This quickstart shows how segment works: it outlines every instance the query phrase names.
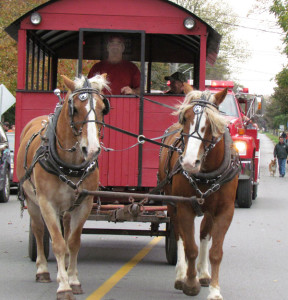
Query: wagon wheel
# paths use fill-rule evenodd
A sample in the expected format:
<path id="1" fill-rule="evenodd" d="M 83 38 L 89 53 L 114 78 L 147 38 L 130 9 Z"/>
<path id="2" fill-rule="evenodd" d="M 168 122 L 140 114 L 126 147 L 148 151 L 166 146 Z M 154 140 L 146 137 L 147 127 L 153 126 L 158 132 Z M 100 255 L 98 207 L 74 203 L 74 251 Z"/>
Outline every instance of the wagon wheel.
<path id="1" fill-rule="evenodd" d="M 29 234 L 29 241 L 28 250 L 29 256 L 32 261 L 36 261 L 37 257 L 37 246 L 35 237 L 32 231 L 31 225 L 31 221 L 30 219 Z M 46 224 L 44 224 L 44 235 L 43 239 L 44 249 L 44 253 L 47 260 L 49 256 L 50 241 L 50 237 L 49 232 L 46 226 Z"/>
<path id="2" fill-rule="evenodd" d="M 167 234 L 165 238 L 165 249 L 167 262 L 171 265 L 176 265 L 177 261 L 177 243 L 175 237 L 174 231 L 174 227 L 172 223 L 166 223 L 166 230 Z"/>

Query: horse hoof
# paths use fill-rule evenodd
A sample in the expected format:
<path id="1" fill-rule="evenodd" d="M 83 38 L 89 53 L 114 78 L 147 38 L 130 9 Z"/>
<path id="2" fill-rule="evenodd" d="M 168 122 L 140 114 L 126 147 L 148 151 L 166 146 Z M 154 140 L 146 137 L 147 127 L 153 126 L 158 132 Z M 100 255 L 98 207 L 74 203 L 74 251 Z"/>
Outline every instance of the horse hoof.
<path id="1" fill-rule="evenodd" d="M 194 286 L 188 286 L 188 285 L 184 283 L 183 286 L 183 293 L 186 295 L 191 296 L 195 296 L 199 294 L 201 287 L 198 281 Z"/>
<path id="2" fill-rule="evenodd" d="M 178 290 L 183 290 L 183 287 L 184 283 L 182 281 L 178 280 L 176 282 L 175 280 L 174 288 Z"/>
<path id="3" fill-rule="evenodd" d="M 81 284 L 79 285 L 71 285 L 72 290 L 73 294 L 84 294 L 84 291 L 82 289 Z"/>
<path id="4" fill-rule="evenodd" d="M 36 282 L 45 283 L 51 282 L 50 275 L 50 273 L 48 272 L 44 272 L 46 273 L 42 273 L 36 274 Z"/>
<path id="5" fill-rule="evenodd" d="M 71 290 L 69 291 L 62 291 L 57 293 L 57 300 L 76 300 L 75 296 L 74 296 L 72 291 Z"/>
<path id="6" fill-rule="evenodd" d="M 203 278 L 199 279 L 199 281 L 202 287 L 208 287 L 210 285 L 211 279 L 209 278 Z"/>

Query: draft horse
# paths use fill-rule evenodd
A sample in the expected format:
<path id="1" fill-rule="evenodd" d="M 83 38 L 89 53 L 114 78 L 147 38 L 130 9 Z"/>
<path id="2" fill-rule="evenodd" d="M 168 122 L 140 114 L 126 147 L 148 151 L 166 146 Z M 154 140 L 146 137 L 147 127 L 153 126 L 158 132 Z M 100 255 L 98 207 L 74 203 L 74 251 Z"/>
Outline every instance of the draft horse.
<path id="1" fill-rule="evenodd" d="M 201 286 L 209 286 L 210 293 L 207 300 L 216 300 L 223 299 L 221 295 L 218 280 L 220 264 L 222 259 L 223 251 L 222 247 L 225 235 L 229 227 L 233 217 L 239 169 L 239 161 L 238 156 L 232 146 L 232 141 L 227 128 L 227 122 L 223 115 L 219 112 L 218 107 L 224 99 L 227 93 L 227 88 L 214 95 L 207 91 L 203 92 L 193 90 L 191 86 L 185 83 L 185 90 L 186 96 L 183 103 L 178 108 L 179 122 L 171 126 L 167 131 L 167 135 L 172 134 L 164 139 L 164 143 L 183 150 L 179 152 L 172 152 L 166 148 L 161 148 L 160 157 L 159 180 L 165 183 L 164 188 L 165 194 L 196 198 L 195 202 L 184 203 L 183 202 L 168 206 L 168 213 L 174 226 L 175 237 L 177 242 L 177 256 L 175 288 L 183 291 L 186 295 L 193 296 L 199 294 Z M 196 216 L 204 215 L 200 228 L 200 251 L 196 270 L 196 259 L 198 255 L 198 250 L 194 236 L 195 226 L 194 221 Z M 212 275 L 211 277 L 208 269 L 208 253 L 211 264 Z M 209 254 L 208 243 L 212 237 L 212 244 Z"/>
<path id="2" fill-rule="evenodd" d="M 62 75 L 65 86 L 69 89 L 63 103 L 57 104 L 54 114 L 35 118 L 26 125 L 21 134 L 21 139 L 17 159 L 17 175 L 20 180 L 20 201 L 26 199 L 28 211 L 31 218 L 31 227 L 37 243 L 36 276 L 36 282 L 51 282 L 48 270 L 43 245 L 44 226 L 47 226 L 52 242 L 52 246 L 57 262 L 58 269 L 57 278 L 59 285 L 57 291 L 57 299 L 75 299 L 74 294 L 82 294 L 83 292 L 78 276 L 77 265 L 77 258 L 80 246 L 80 240 L 83 226 L 90 213 L 93 203 L 93 196 L 80 196 L 81 189 L 96 190 L 98 186 L 99 175 L 97 159 L 101 149 L 99 139 L 103 116 L 109 112 L 109 101 L 100 93 L 103 88 L 109 89 L 105 74 L 88 79 L 84 77 L 77 78 L 73 81 Z M 61 227 L 61 219 L 63 220 L 64 234 L 63 238 Z"/>

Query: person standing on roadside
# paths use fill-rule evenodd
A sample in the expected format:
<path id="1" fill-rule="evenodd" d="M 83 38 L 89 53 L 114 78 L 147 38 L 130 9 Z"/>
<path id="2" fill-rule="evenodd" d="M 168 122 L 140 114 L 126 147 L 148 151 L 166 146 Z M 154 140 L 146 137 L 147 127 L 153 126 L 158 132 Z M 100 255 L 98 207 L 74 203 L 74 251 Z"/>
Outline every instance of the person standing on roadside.
<path id="1" fill-rule="evenodd" d="M 276 144 L 274 148 L 274 158 L 278 157 L 276 158 L 278 159 L 279 171 L 280 177 L 284 177 L 285 176 L 286 168 L 286 162 L 288 151 L 288 147 L 284 141 L 284 137 L 280 135 L 279 139 L 279 143 Z"/>

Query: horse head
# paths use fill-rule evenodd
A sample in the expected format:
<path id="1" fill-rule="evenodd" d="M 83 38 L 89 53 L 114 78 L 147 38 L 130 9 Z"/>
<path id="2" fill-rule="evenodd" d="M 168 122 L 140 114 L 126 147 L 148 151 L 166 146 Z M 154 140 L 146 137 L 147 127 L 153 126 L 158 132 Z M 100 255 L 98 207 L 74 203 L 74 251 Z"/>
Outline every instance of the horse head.
<path id="1" fill-rule="evenodd" d="M 109 113 L 110 107 L 109 102 L 101 93 L 102 89 L 105 88 L 109 90 L 106 79 L 106 74 L 97 75 L 90 79 L 85 78 L 84 76 L 77 78 L 73 81 L 63 75 L 62 75 L 65 85 L 69 90 L 65 99 L 63 107 L 64 111 L 66 111 L 66 117 L 69 118 L 70 126 L 74 135 L 78 142 L 82 155 L 85 160 L 93 159 L 99 155 L 101 149 L 99 139 L 101 127 L 101 123 L 103 122 L 103 116 Z"/>
<path id="2" fill-rule="evenodd" d="M 226 119 L 222 116 L 218 110 L 218 106 L 224 100 L 227 93 L 227 88 L 213 95 L 208 91 L 203 92 L 199 91 L 193 91 L 193 88 L 189 85 L 185 83 L 184 89 L 186 96 L 183 103 L 178 108 L 177 114 L 179 115 L 179 122 L 182 126 L 181 136 L 183 147 L 183 153 L 180 157 L 180 162 L 184 170 L 191 174 L 199 173 L 202 165 L 202 164 L 210 149 L 212 149 L 221 138 L 227 125 Z"/>

